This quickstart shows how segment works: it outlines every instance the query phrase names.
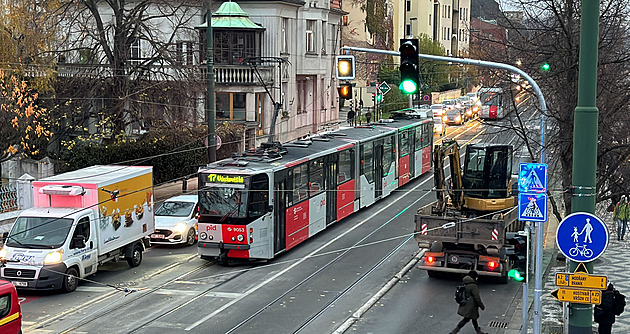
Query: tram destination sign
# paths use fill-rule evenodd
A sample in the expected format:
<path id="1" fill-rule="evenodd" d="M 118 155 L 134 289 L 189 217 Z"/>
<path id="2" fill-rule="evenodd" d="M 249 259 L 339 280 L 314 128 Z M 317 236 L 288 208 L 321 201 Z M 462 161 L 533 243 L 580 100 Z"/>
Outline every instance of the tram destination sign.
<path id="1" fill-rule="evenodd" d="M 570 288 L 559 288 L 552 292 L 551 291 L 551 295 L 560 301 L 565 302 L 584 304 L 601 304 L 601 291 L 599 290 L 576 289 Z"/>

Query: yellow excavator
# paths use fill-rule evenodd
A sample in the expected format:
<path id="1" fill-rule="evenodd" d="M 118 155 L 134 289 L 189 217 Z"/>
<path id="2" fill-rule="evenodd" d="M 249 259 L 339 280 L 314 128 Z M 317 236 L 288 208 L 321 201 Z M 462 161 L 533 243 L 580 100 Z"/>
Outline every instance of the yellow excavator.
<path id="1" fill-rule="evenodd" d="M 471 144 L 466 146 L 463 170 L 460 159 L 460 150 L 457 141 L 450 139 L 444 139 L 440 145 L 435 145 L 433 154 L 434 172 L 434 183 L 437 196 L 437 201 L 433 211 L 437 214 L 444 213 L 449 203 L 453 209 L 473 214 L 481 214 L 485 212 L 496 211 L 510 208 L 516 205 L 516 198 L 511 195 L 512 183 L 511 171 L 513 150 L 511 145 L 495 144 Z M 448 186 L 444 170 L 444 160 L 449 157 L 451 177 Z"/>
<path id="2" fill-rule="evenodd" d="M 513 148 L 509 145 L 493 144 L 477 144 L 467 145 L 462 169 L 459 146 L 455 140 L 446 139 L 440 144 L 435 146 L 433 155 L 435 188 L 438 200 L 419 209 L 414 218 L 415 224 L 415 238 L 420 248 L 426 249 L 423 261 L 419 262 L 419 268 L 426 269 L 429 277 L 436 277 L 440 274 L 452 273 L 465 274 L 474 268 L 480 275 L 494 277 L 503 283 L 507 282 L 507 273 L 522 261 L 521 243 L 518 238 L 518 233 L 523 227 L 523 222 L 519 221 L 515 198 L 512 194 L 512 179 L 511 172 Z M 444 161 L 449 157 L 451 177 L 448 183 L 444 171 Z"/>

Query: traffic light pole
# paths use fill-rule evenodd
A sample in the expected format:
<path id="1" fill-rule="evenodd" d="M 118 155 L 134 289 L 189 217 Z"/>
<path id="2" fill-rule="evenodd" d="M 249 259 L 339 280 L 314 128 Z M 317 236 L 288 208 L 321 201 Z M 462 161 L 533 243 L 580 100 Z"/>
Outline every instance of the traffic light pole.
<path id="1" fill-rule="evenodd" d="M 541 112 L 540 163 L 545 163 L 544 149 L 545 121 L 547 110 L 545 99 L 539 87 L 533 79 L 526 73 L 520 69 L 512 65 L 487 61 L 433 55 L 419 54 L 419 58 L 428 60 L 449 62 L 476 66 L 493 68 L 505 70 L 518 74 L 530 84 L 539 102 Z M 541 334 L 542 298 L 542 279 L 543 235 L 542 222 L 535 223 L 536 243 L 535 279 L 534 300 L 534 334 Z M 383 54 L 395 56 L 400 56 L 399 52 L 394 51 L 343 46 L 342 50 L 362 52 Z M 592 9 L 597 16 L 599 11 L 598 6 Z M 597 43 L 597 33 L 592 36 Z M 582 81 L 582 75 L 580 72 L 580 84 Z M 597 122 L 595 118 L 594 126 L 597 127 Z M 574 152 L 574 169 L 576 156 Z M 597 61 L 597 57 L 594 58 L 595 66 Z M 582 11 L 584 16 L 585 11 L 584 6 Z M 522 325 L 527 327 L 527 322 Z M 582 60 L 582 52 L 579 59 Z M 597 133 L 595 129 L 595 139 Z M 576 175 L 574 170 L 574 180 Z M 582 34 L 585 33 L 583 28 Z M 582 2 L 590 2 L 586 0 Z M 576 146 L 574 143 L 574 151 Z M 526 308 L 526 304 L 522 307 Z M 577 334 L 577 332 L 570 334 Z"/>

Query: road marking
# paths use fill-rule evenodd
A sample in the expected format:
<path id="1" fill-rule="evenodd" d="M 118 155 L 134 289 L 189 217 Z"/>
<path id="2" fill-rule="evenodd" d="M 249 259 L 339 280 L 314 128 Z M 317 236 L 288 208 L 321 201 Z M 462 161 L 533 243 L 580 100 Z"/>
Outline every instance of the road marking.
<path id="1" fill-rule="evenodd" d="M 240 297 L 234 299 L 191 325 L 184 330 L 190 331 L 231 306 L 240 301 L 245 297 L 250 295 L 282 275 L 311 258 L 316 256 L 320 252 L 349 233 L 353 231 L 372 219 L 379 214 L 387 209 L 389 207 L 385 206 L 359 223 L 351 227 L 344 232 L 333 239 L 286 268 L 282 270 L 243 293 Z M 408 195 L 413 194 L 415 190 L 433 178 L 428 178 L 415 187 L 409 191 L 405 192 L 400 198 L 402 198 Z"/>
<path id="2" fill-rule="evenodd" d="M 78 286 L 76 289 L 76 291 L 81 292 L 104 292 L 109 291 L 113 288 L 105 286 L 104 286 Z"/>

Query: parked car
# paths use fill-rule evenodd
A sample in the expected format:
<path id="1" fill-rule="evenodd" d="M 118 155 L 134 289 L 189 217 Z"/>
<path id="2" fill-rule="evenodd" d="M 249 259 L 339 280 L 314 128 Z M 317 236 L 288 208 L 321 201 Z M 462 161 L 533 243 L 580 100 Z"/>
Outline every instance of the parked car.
<path id="1" fill-rule="evenodd" d="M 179 195 L 168 199 L 159 206 L 155 211 L 155 232 L 150 235 L 151 244 L 182 244 L 193 245 L 197 240 L 197 216 L 199 207 L 198 202 L 198 197 L 195 195 Z"/>
<path id="2" fill-rule="evenodd" d="M 13 334 L 21 333 L 22 316 L 17 293 L 15 286 L 10 281 L 0 280 L 0 333 Z"/>
<path id="3" fill-rule="evenodd" d="M 433 113 L 433 117 L 442 117 L 444 114 L 446 110 L 446 107 L 442 104 L 434 104 L 430 106 L 430 110 L 431 109 Z"/>
<path id="4" fill-rule="evenodd" d="M 446 113 L 443 117 L 444 124 L 445 123 L 450 125 L 452 124 L 456 125 L 460 125 L 464 123 L 464 115 L 461 109 L 451 109 L 446 111 Z"/>

